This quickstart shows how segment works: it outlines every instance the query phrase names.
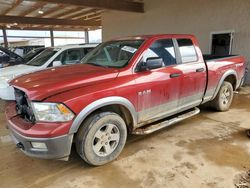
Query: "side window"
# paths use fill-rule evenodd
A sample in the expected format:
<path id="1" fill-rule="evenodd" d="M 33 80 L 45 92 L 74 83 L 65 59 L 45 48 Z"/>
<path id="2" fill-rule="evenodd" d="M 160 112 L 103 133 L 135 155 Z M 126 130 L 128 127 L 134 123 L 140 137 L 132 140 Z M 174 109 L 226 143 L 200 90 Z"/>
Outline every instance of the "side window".
<path id="1" fill-rule="evenodd" d="M 197 61 L 198 59 L 195 48 L 193 44 L 192 40 L 188 39 L 177 39 L 177 41 L 179 48 L 182 61 L 182 63 L 185 63 Z"/>
<path id="2" fill-rule="evenodd" d="M 66 51 L 65 51 L 61 53 L 57 56 L 56 57 L 48 66 L 49 67 L 53 67 L 53 62 L 57 61 L 61 61 L 62 63 L 62 57 L 68 52 Z"/>
<path id="3" fill-rule="evenodd" d="M 63 65 L 72 64 L 78 63 L 81 59 L 81 53 L 80 49 L 69 49 L 71 50 L 67 50 L 66 53 L 65 52 L 62 56 L 62 60 L 61 60 Z"/>
<path id="4" fill-rule="evenodd" d="M 84 48 L 84 56 L 92 50 L 94 48 Z"/>
<path id="5" fill-rule="evenodd" d="M 53 61 L 61 61 L 63 56 L 68 52 L 66 51 L 63 52 L 56 57 Z"/>
<path id="6" fill-rule="evenodd" d="M 161 40 L 158 40 L 153 43 L 146 51 L 143 57 L 143 59 L 144 63 L 147 59 L 148 58 L 154 57 L 158 57 L 162 58 L 165 65 L 167 66 L 176 64 L 176 59 L 173 42 L 172 39 L 165 39 Z"/>

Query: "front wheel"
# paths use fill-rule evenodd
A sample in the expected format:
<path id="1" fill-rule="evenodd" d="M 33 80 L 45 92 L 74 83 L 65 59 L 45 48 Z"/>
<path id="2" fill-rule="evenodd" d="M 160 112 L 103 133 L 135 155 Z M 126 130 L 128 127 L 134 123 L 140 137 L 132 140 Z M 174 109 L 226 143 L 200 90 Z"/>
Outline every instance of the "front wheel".
<path id="1" fill-rule="evenodd" d="M 217 95 L 213 100 L 211 103 L 211 106 L 217 110 L 220 111 L 228 111 L 230 107 L 233 100 L 233 87 L 231 83 L 226 81 L 224 81 Z"/>
<path id="2" fill-rule="evenodd" d="M 79 130 L 76 137 L 76 148 L 78 153 L 81 157 L 83 159 L 88 163 L 92 165 L 97 166 L 105 164 L 113 160 L 118 157 L 122 150 L 126 142 L 127 134 L 127 129 L 126 125 L 124 121 L 118 114 L 111 112 L 99 112 L 101 113 L 91 115 L 83 124 Z"/>

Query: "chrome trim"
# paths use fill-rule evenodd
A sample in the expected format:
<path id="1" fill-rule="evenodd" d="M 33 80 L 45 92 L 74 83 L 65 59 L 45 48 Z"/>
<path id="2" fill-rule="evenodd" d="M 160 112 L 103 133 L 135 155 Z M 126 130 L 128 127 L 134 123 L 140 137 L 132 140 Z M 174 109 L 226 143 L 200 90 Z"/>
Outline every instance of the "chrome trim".
<path id="1" fill-rule="evenodd" d="M 200 112 L 199 108 L 195 107 L 194 110 L 190 111 L 186 112 L 188 113 L 178 115 L 178 116 L 171 119 L 166 120 L 162 122 L 154 124 L 143 129 L 143 127 L 141 128 L 136 129 L 131 133 L 137 135 L 142 135 L 149 134 L 164 128 L 181 121 L 196 115 L 200 113 Z"/>
<path id="2" fill-rule="evenodd" d="M 140 111 L 138 114 L 138 120 L 140 120 L 133 128 L 135 129 L 160 120 L 171 116 L 182 112 L 200 105 L 202 100 L 196 100 L 184 105 L 175 107 L 172 106 L 173 103 L 177 103 L 178 106 L 178 100 L 174 100 L 174 101 L 166 103 L 162 105 L 150 108 L 144 111 Z M 160 110 L 163 112 L 158 112 L 157 115 L 149 117 L 150 113 L 153 114 L 157 114 L 153 111 L 155 111 L 160 108 L 165 110 L 166 111 Z M 184 97 L 187 99 L 189 98 L 190 100 L 194 98 L 192 96 L 190 97 Z"/>
<path id="3" fill-rule="evenodd" d="M 127 99 L 122 97 L 116 96 L 111 96 L 113 97 L 108 97 L 97 100 L 90 104 L 85 107 L 77 116 L 74 120 L 71 127 L 69 131 L 69 134 L 72 134 L 77 132 L 81 124 L 89 114 L 90 114 L 94 111 L 102 107 L 109 105 L 122 105 L 126 107 L 130 112 L 133 119 L 133 124 L 136 125 L 138 120 L 137 113 L 133 104 Z"/>

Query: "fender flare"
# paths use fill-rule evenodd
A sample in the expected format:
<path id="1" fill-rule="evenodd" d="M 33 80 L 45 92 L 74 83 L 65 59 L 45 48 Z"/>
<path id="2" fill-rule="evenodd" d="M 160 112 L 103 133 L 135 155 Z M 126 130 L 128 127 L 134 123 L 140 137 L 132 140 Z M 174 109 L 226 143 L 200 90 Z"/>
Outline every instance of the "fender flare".
<path id="1" fill-rule="evenodd" d="M 82 123 L 86 118 L 87 116 L 96 110 L 102 107 L 109 105 L 122 105 L 128 109 L 133 119 L 133 124 L 136 125 L 137 123 L 137 113 L 133 104 L 127 99 L 123 97 L 115 96 L 111 96 L 113 97 L 108 97 L 97 100 L 93 102 L 88 105 L 83 109 L 81 111 L 76 117 L 73 122 L 69 131 L 69 134 L 72 134 L 77 132 Z"/>
<path id="2" fill-rule="evenodd" d="M 220 80 L 216 88 L 213 96 L 211 100 L 213 100 L 215 98 L 219 91 L 223 82 L 226 78 L 227 77 L 232 75 L 235 76 L 236 80 L 236 87 L 237 89 L 239 82 L 238 84 L 238 79 L 237 72 L 235 70 L 231 69 L 229 70 L 228 70 L 224 73 L 220 79 Z"/>

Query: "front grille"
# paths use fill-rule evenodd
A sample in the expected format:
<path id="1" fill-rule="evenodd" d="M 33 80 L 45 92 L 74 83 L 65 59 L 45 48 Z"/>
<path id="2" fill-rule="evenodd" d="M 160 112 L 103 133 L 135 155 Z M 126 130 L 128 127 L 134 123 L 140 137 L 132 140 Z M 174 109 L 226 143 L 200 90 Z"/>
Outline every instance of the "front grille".
<path id="1" fill-rule="evenodd" d="M 27 99 L 27 97 L 24 92 L 20 90 L 15 88 L 15 94 L 16 106 L 17 114 L 21 116 L 24 119 L 33 123 L 35 123 L 35 117 L 33 113 L 32 109 Z"/>

